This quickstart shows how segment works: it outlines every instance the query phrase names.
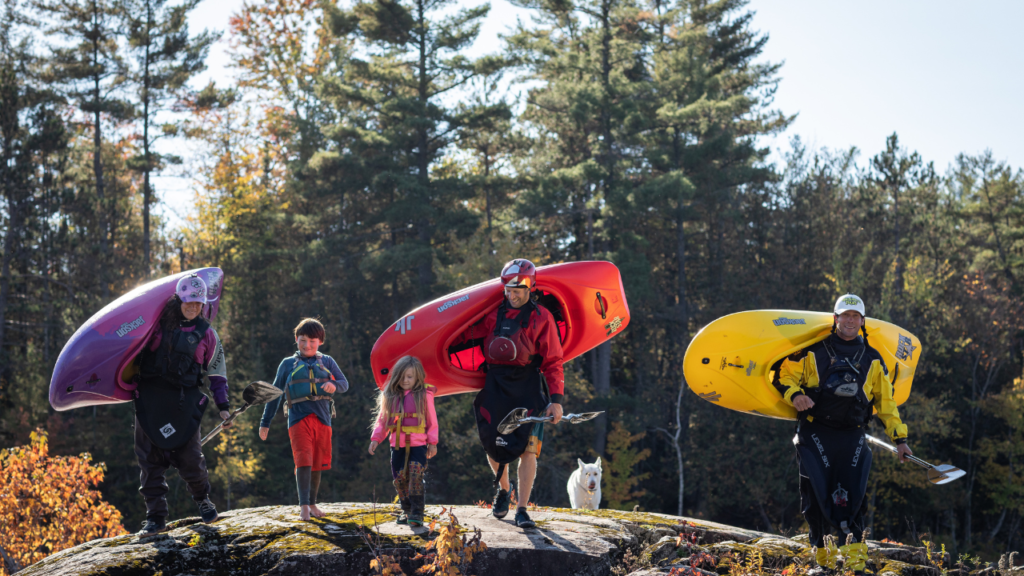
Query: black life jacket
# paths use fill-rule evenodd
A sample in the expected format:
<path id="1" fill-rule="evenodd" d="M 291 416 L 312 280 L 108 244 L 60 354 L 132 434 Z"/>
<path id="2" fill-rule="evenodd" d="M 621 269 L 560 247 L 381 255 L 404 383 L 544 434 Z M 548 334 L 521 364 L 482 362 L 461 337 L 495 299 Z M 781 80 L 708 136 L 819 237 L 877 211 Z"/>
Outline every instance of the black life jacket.
<path id="1" fill-rule="evenodd" d="M 490 361 L 513 362 L 526 351 L 524 330 L 528 327 L 531 314 L 536 310 L 536 304 L 530 300 L 520 308 L 515 318 L 507 318 L 507 300 L 503 300 L 497 310 L 497 319 L 492 337 L 485 351 L 485 358 Z M 539 367 L 539 358 L 530 359 Z"/>
<path id="2" fill-rule="evenodd" d="M 143 430 L 155 446 L 165 450 L 173 450 L 184 445 L 197 435 L 202 417 L 209 403 L 199 386 L 203 373 L 202 363 L 195 361 L 195 352 L 211 325 L 201 317 L 196 320 L 194 332 L 185 332 L 179 328 L 163 331 L 160 346 L 154 351 L 144 350 L 140 367 L 139 386 L 136 390 L 134 403 L 137 418 Z"/>
<path id="3" fill-rule="evenodd" d="M 868 347 L 865 341 L 858 337 L 860 345 L 852 355 L 841 355 L 834 346 L 833 335 L 822 341 L 823 347 L 829 357 L 829 365 L 824 372 L 820 373 L 818 387 L 805 389 L 806 393 L 816 405 L 804 414 L 813 417 L 814 422 L 840 428 L 850 428 L 862 426 L 868 422 L 872 414 L 872 406 L 863 390 L 864 385 L 873 358 L 869 356 L 864 362 Z"/>
<path id="4" fill-rule="evenodd" d="M 181 331 L 180 327 L 173 329 L 163 329 L 160 345 L 154 352 L 144 348 L 140 365 L 140 381 L 150 383 L 157 381 L 169 385 L 183 387 L 195 387 L 200 385 L 203 372 L 203 366 L 195 360 L 195 353 L 210 327 L 209 322 L 200 317 L 195 320 L 195 329 L 190 332 Z"/>
<path id="5" fill-rule="evenodd" d="M 545 410 L 550 401 L 545 379 L 539 370 L 542 359 L 537 355 L 525 366 L 502 364 L 486 364 L 487 376 L 484 387 L 474 399 L 474 408 L 479 436 L 486 453 L 500 465 L 494 480 L 495 486 L 503 473 L 506 465 L 520 457 L 527 449 L 533 425 L 523 425 L 505 436 L 498 433 L 497 426 L 515 408 L 526 408 L 529 416 L 538 416 Z M 532 301 L 522 307 L 515 318 L 507 318 L 505 300 L 496 311 L 498 315 L 492 341 L 487 346 L 486 358 L 503 361 L 510 361 L 522 353 L 524 332 L 535 306 Z"/>

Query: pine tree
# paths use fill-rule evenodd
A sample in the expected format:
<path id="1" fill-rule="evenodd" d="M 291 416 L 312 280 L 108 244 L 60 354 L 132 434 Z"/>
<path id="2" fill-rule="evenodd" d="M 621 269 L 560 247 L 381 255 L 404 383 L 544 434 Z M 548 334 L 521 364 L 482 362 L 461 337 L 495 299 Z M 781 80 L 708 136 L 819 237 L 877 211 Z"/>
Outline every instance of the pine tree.
<path id="1" fill-rule="evenodd" d="M 544 236 L 549 247 L 551 260 L 600 258 L 612 251 L 616 233 L 603 225 L 607 204 L 615 195 L 628 195 L 631 185 L 628 175 L 636 164 L 630 144 L 641 120 L 640 99 L 647 73 L 644 55 L 648 16 L 632 0 L 585 0 L 572 3 L 539 0 L 522 4 L 536 9 L 543 27 L 530 29 L 523 26 L 510 38 L 510 49 L 527 71 L 527 77 L 544 83 L 530 91 L 522 120 L 539 135 L 536 144 L 524 166 L 536 184 L 519 197 L 518 210 Z M 588 354 L 590 378 L 599 401 L 604 403 L 611 392 L 611 343 L 604 343 Z M 607 429 L 606 415 L 595 420 L 594 450 L 603 454 Z"/>
<path id="2" fill-rule="evenodd" d="M 131 114 L 130 107 L 121 97 L 120 91 L 126 72 L 120 40 L 120 23 L 116 4 L 111 0 L 33 0 L 33 6 L 46 17 L 45 34 L 59 38 L 50 48 L 51 56 L 43 73 L 44 80 L 61 88 L 63 95 L 75 104 L 80 111 L 88 116 L 92 131 L 92 167 L 100 230 L 91 239 L 99 242 L 101 258 L 97 269 L 105 270 L 110 253 L 110 224 L 108 218 L 112 201 L 109 195 L 103 160 L 104 124 L 126 120 Z M 109 295 L 111 279 L 104 275 L 100 277 L 104 299 Z"/>
<path id="3" fill-rule="evenodd" d="M 151 260 L 150 208 L 154 200 L 151 182 L 151 172 L 158 171 L 167 163 L 180 163 L 180 157 L 156 153 L 152 147 L 161 134 L 157 132 L 157 116 L 168 109 L 179 97 L 189 79 L 205 69 L 205 59 L 212 44 L 219 35 L 204 31 L 190 38 L 188 30 L 187 16 L 198 4 L 200 0 L 191 0 L 172 6 L 165 0 L 126 0 L 121 7 L 127 24 L 129 52 L 132 60 L 131 85 L 134 98 L 134 112 L 142 125 L 139 137 L 143 154 L 133 159 L 131 166 L 143 175 L 143 264 L 148 276 Z M 164 134 L 175 134 L 174 126 L 160 126 Z"/>
<path id="4" fill-rule="evenodd" d="M 410 3 L 382 0 L 357 4 L 350 13 L 338 13 L 331 19 L 337 36 L 356 33 L 356 51 L 367 55 L 365 60 L 352 59 L 344 75 L 325 79 L 323 92 L 339 112 L 340 122 L 325 129 L 331 143 L 310 160 L 311 186 L 326 192 L 342 222 L 337 242 L 347 237 L 358 242 L 344 244 L 345 253 L 376 252 L 371 257 L 356 256 L 376 286 L 390 286 L 391 308 L 401 311 L 405 305 L 424 301 L 435 292 L 434 260 L 452 238 L 464 238 L 477 229 L 478 217 L 462 204 L 472 197 L 472 189 L 458 178 L 441 176 L 433 172 L 470 121 L 482 121 L 479 114 L 452 106 L 448 98 L 479 74 L 493 72 L 493 58 L 470 59 L 464 53 L 475 39 L 489 6 L 461 9 L 446 17 L 440 14 L 452 0 L 416 0 Z"/>
<path id="5" fill-rule="evenodd" d="M 0 26 L 0 196 L 3 200 L 3 246 L 0 252 L 0 381 L 5 389 L 11 383 L 13 371 L 7 354 L 11 329 L 18 323 L 11 311 L 11 301 L 20 301 L 23 309 L 28 291 L 26 279 L 41 271 L 47 281 L 44 288 L 49 289 L 49 266 L 34 267 L 37 258 L 45 262 L 52 254 L 46 250 L 45 241 L 48 232 L 54 172 L 53 157 L 62 154 L 68 143 L 68 135 L 62 118 L 59 97 L 51 91 L 43 87 L 36 77 L 35 59 L 30 50 L 31 45 L 27 38 L 18 39 L 14 24 L 21 20 L 8 4 L 5 23 Z M 14 276 L 19 276 L 19 286 L 14 286 Z"/>

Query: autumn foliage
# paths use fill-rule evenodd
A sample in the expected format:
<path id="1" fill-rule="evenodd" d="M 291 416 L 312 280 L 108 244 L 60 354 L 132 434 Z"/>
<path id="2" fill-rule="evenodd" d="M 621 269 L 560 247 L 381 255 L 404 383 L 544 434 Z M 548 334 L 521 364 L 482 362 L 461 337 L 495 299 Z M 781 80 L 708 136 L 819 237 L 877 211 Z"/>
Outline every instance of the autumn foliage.
<path id="1" fill-rule="evenodd" d="M 15 528 L 4 532 L 3 546 L 8 556 L 23 567 L 54 553 L 94 539 L 127 534 L 121 523 L 121 513 L 113 506 L 103 501 L 98 490 L 93 489 L 104 479 L 104 464 L 91 464 L 91 456 L 87 453 L 77 456 L 48 456 L 47 433 L 39 428 L 31 436 L 30 445 L 0 450 L 0 525 Z M 6 568 L 0 562 L 0 575 L 7 574 Z"/>

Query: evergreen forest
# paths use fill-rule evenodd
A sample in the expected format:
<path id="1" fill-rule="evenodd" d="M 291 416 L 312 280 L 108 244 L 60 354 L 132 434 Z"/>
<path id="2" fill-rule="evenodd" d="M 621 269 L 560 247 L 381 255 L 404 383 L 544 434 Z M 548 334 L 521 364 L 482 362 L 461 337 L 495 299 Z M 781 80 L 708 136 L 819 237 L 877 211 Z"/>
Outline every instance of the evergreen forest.
<path id="1" fill-rule="evenodd" d="M 510 258 L 524 257 L 539 265 L 591 259 L 613 261 L 623 273 L 631 324 L 613 340 L 566 364 L 566 412 L 606 410 L 606 416 L 580 426 L 549 426 L 532 500 L 539 505 L 568 506 L 566 482 L 578 459 L 604 461 L 604 507 L 671 513 L 792 535 L 807 530 L 800 512 L 793 423 L 727 411 L 690 393 L 682 374 L 683 351 L 699 328 L 730 312 L 772 308 L 830 311 L 837 296 L 850 291 L 866 299 L 869 316 L 898 324 L 920 337 L 924 351 L 909 401 L 900 407 L 916 456 L 962 468 L 967 476 L 945 486 L 931 486 L 922 471 L 877 450 L 867 496 L 872 538 L 939 543 L 952 553 L 997 557 L 1024 542 L 1024 171 L 997 159 L 997 152 L 965 153 L 940 168 L 890 135 L 871 158 L 855 150 L 811 148 L 787 130 L 799 110 L 779 110 L 772 101 L 784 68 L 762 56 L 768 39 L 744 0 L 514 0 L 533 16 L 510 28 L 499 53 L 482 55 L 471 49 L 490 6 L 468 0 L 250 0 L 233 18 L 223 40 L 229 43 L 234 76 L 196 87 L 218 35 L 186 25 L 199 0 L 4 0 L 0 47 L 0 447 L 26 445 L 33 430 L 45 429 L 53 454 L 89 454 L 107 468 L 101 491 L 133 531 L 144 518 L 129 403 L 54 412 L 47 399 L 50 374 L 64 343 L 95 311 L 144 282 L 194 267 L 221 266 L 227 279 L 216 327 L 225 345 L 233 405 L 249 380 L 272 380 L 280 361 L 295 352 L 292 329 L 302 317 L 318 317 L 328 330 L 323 352 L 335 358 L 352 385 L 338 400 L 333 426 L 334 468 L 324 474 L 321 501 L 391 501 L 388 457 L 367 455 L 375 388 L 368 357 L 376 338 L 406 312 L 444 294 L 495 277 Z M 219 510 L 297 502 L 286 420 L 279 413 L 265 443 L 256 434 L 260 410 L 252 410 L 205 450 Z M 469 394 L 437 399 L 442 440 L 427 474 L 427 504 L 491 501 L 491 475 L 476 435 Z M 187 174 L 195 191 L 180 224 L 161 216 L 160 174 Z M 169 473 L 171 518 L 197 514 L 183 481 Z M 781 134 L 791 139 L 780 151 L 768 147 Z M 876 419 L 870 433 L 885 436 Z"/>

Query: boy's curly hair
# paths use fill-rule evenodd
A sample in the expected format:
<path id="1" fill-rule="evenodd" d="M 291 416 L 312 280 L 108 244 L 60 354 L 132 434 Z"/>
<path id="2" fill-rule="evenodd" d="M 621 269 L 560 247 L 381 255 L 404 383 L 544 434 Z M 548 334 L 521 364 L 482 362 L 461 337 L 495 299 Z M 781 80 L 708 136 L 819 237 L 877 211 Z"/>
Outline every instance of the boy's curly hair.
<path id="1" fill-rule="evenodd" d="M 303 318 L 294 329 L 294 337 L 305 336 L 311 339 L 319 339 L 322 345 L 325 340 L 325 328 L 316 318 Z"/>

